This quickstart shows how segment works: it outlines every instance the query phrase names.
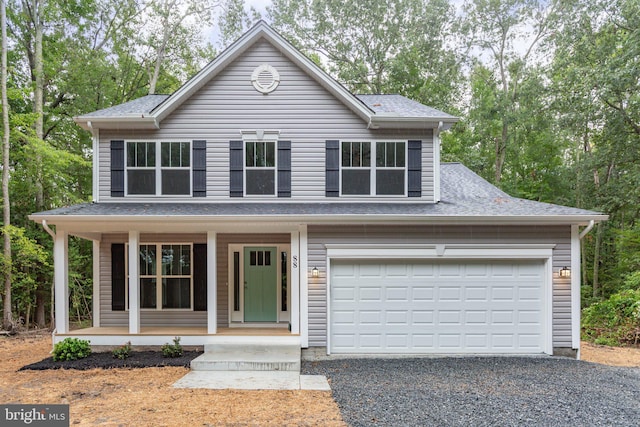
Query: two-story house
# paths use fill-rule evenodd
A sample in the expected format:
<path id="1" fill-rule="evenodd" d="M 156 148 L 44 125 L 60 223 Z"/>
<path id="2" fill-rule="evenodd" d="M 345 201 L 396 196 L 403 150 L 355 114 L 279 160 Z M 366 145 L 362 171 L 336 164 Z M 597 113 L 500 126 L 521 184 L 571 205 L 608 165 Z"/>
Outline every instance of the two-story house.
<path id="1" fill-rule="evenodd" d="M 160 345 L 179 335 L 184 345 L 200 345 L 241 335 L 244 340 L 289 337 L 304 347 L 324 347 L 327 353 L 552 353 L 579 349 L 580 291 L 580 234 L 607 216 L 594 212 L 514 198 L 484 180 L 459 163 L 440 163 L 440 133 L 450 128 L 458 118 L 397 95 L 353 95 L 266 24 L 261 21 L 172 95 L 152 95 L 74 118 L 93 135 L 94 202 L 32 214 L 31 219 L 43 225 L 54 237 L 56 342 L 70 335 L 90 340 L 93 345 Z M 94 265 L 93 328 L 69 331 L 67 240 L 70 235 L 93 241 Z"/>

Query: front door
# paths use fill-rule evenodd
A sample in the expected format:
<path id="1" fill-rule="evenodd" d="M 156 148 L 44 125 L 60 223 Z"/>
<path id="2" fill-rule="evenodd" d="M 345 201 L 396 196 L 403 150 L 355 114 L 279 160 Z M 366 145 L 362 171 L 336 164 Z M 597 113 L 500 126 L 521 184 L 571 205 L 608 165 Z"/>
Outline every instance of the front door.
<path id="1" fill-rule="evenodd" d="M 277 251 L 277 247 L 244 247 L 244 322 L 277 322 L 277 260 L 276 255 Z"/>

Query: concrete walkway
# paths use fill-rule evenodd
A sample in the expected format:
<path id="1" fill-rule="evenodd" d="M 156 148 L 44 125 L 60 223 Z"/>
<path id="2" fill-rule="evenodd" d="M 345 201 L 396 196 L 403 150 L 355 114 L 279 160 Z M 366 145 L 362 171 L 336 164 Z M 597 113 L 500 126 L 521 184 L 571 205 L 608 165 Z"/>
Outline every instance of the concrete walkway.
<path id="1" fill-rule="evenodd" d="M 249 390 L 314 390 L 327 391 L 331 390 L 326 377 L 322 375 L 302 375 L 295 371 L 192 371 L 172 385 L 176 388 L 226 389 Z"/>

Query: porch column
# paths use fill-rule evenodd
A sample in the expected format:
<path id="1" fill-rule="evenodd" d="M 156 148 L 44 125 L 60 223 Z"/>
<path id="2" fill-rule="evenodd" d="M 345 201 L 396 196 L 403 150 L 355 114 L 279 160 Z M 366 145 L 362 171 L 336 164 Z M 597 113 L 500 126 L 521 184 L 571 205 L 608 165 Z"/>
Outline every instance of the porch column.
<path id="1" fill-rule="evenodd" d="M 207 328 L 208 334 L 217 334 L 217 259 L 216 255 L 217 235 L 216 231 L 208 231 L 207 234 Z"/>
<path id="2" fill-rule="evenodd" d="M 69 300 L 68 277 L 68 233 L 58 227 L 56 233 L 54 244 L 54 277 L 55 299 L 55 326 L 58 334 L 66 334 L 69 330 Z"/>
<path id="3" fill-rule="evenodd" d="M 300 334 L 300 277 L 301 275 L 299 266 L 300 252 L 300 240 L 299 231 L 291 232 L 291 280 L 290 284 L 291 288 L 291 316 L 290 320 L 291 324 L 291 332 L 294 334 Z"/>
<path id="4" fill-rule="evenodd" d="M 93 287 L 92 310 L 93 327 L 100 327 L 100 241 L 96 240 L 93 240 Z"/>
<path id="5" fill-rule="evenodd" d="M 307 349 L 309 340 L 308 333 L 309 329 L 308 324 L 308 281 L 309 275 L 308 252 L 307 224 L 300 226 L 300 269 L 301 273 L 300 278 L 300 328 L 301 346 Z"/>
<path id="6" fill-rule="evenodd" d="M 140 334 L 140 304 L 139 267 L 139 263 L 138 259 L 139 255 L 139 241 L 140 233 L 137 231 L 129 231 L 128 265 L 129 280 L 128 284 L 129 310 L 129 334 Z M 159 282 L 156 286 L 162 286 Z"/>

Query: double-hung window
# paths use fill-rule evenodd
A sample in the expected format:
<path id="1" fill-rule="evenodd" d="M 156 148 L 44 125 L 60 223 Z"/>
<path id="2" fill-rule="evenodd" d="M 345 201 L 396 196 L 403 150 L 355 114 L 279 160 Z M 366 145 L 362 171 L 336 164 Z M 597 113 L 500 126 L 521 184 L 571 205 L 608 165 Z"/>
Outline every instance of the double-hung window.
<path id="1" fill-rule="evenodd" d="M 343 141 L 341 145 L 341 195 L 384 195 L 401 196 L 406 194 L 406 142 L 355 142 Z M 372 152 L 375 158 L 372 162 Z"/>
<path id="2" fill-rule="evenodd" d="M 191 195 L 191 169 L 190 142 L 147 142 L 129 141 L 126 146 L 127 184 L 127 195 Z"/>
<path id="3" fill-rule="evenodd" d="M 139 248 L 140 300 L 140 307 L 146 309 L 192 309 L 192 248 L 190 244 L 141 244 Z"/>
<path id="4" fill-rule="evenodd" d="M 405 175 L 406 151 L 404 142 L 376 142 L 376 195 L 405 195 Z"/>
<path id="5" fill-rule="evenodd" d="M 275 195 L 276 183 L 276 143 L 272 141 L 249 141 L 245 143 L 246 193 L 248 195 Z"/>
<path id="6" fill-rule="evenodd" d="M 371 142 L 342 142 L 342 194 L 347 195 L 369 195 L 371 191 Z"/>

